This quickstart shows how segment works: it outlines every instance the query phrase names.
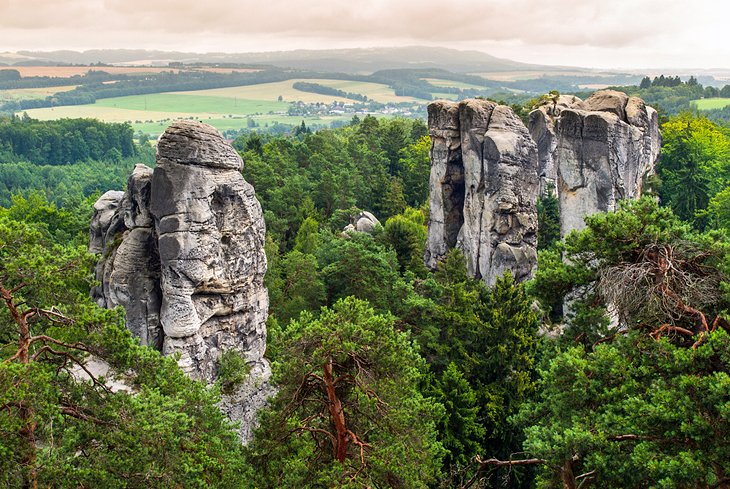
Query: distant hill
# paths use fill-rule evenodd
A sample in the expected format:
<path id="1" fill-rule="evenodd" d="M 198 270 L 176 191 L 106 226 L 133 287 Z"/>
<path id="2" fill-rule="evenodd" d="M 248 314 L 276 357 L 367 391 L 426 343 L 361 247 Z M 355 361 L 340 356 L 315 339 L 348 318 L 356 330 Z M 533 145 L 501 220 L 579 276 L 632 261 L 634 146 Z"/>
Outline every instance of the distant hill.
<path id="1" fill-rule="evenodd" d="M 305 50 L 247 53 L 193 53 L 143 50 L 104 50 L 39 52 L 29 51 L 20 51 L 12 56 L 0 52 L 0 63 L 11 64 L 19 62 L 27 64 L 32 60 L 39 63 L 90 64 L 98 63 L 111 64 L 148 64 L 165 66 L 170 62 L 199 63 L 223 63 L 271 65 L 287 68 L 350 73 L 371 73 L 379 70 L 403 68 L 439 68 L 459 73 L 509 71 L 551 71 L 565 68 L 529 64 L 498 58 L 482 52 L 418 46 L 408 47 L 340 49 L 336 50 Z"/>

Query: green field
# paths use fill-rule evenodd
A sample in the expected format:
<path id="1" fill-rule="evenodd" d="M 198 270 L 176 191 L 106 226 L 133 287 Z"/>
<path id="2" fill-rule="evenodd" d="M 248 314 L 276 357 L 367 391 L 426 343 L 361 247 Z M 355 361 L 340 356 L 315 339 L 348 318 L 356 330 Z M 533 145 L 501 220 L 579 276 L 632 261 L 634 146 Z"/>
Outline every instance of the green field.
<path id="1" fill-rule="evenodd" d="M 487 89 L 487 87 L 461 82 L 450 80 L 430 78 L 424 78 L 423 80 L 428 82 L 435 86 L 440 87 L 449 87 L 461 89 L 472 89 L 483 90 Z"/>
<path id="2" fill-rule="evenodd" d="M 709 98 L 707 99 L 701 99 L 692 101 L 691 104 L 695 106 L 699 110 L 704 110 L 721 109 L 729 105 L 730 105 L 730 98 Z"/>
<path id="3" fill-rule="evenodd" d="M 92 104 L 26 110 L 29 116 L 41 120 L 51 120 L 65 118 L 95 118 L 108 122 L 130 122 L 136 131 L 141 131 L 154 135 L 160 134 L 170 122 L 177 119 L 195 119 L 209 123 L 221 130 L 247 128 L 251 119 L 261 128 L 276 124 L 299 124 L 303 119 L 307 125 L 328 125 L 335 120 L 350 120 L 353 115 L 340 115 L 304 117 L 286 115 L 291 102 L 298 101 L 309 103 L 354 102 L 349 99 L 300 91 L 292 88 L 297 79 L 281 82 L 205 90 L 129 96 L 101 99 Z M 309 80 L 310 81 L 352 93 L 357 93 L 379 102 L 412 102 L 414 98 L 396 96 L 393 90 L 383 84 L 364 82 L 322 79 Z"/>
<path id="4" fill-rule="evenodd" d="M 189 92 L 185 93 L 165 93 L 119 97 L 99 100 L 93 105 L 104 108 L 115 108 L 138 111 L 187 113 L 198 114 L 230 114 L 234 115 L 261 114 L 272 112 L 286 112 L 288 104 L 284 102 L 261 100 L 253 100 L 239 99 L 234 97 L 204 96 Z"/>
<path id="5" fill-rule="evenodd" d="M 438 99 L 447 100 L 456 100 L 460 97 L 456 94 L 446 93 L 433 93 L 432 95 L 434 100 L 440 100 Z"/>
<path id="6" fill-rule="evenodd" d="M 274 115 L 264 115 L 260 116 L 251 117 L 258 125 L 259 130 L 278 124 L 299 125 L 303 120 L 307 126 L 312 126 L 316 125 L 329 126 L 332 121 L 347 121 L 351 120 L 351 116 L 302 117 L 295 116 Z M 233 118 L 229 119 L 211 118 L 193 118 L 211 125 L 222 131 L 231 129 L 238 130 L 247 127 L 247 118 Z M 169 119 L 152 122 L 132 123 L 134 130 L 143 132 L 155 137 L 160 135 L 174 119 Z"/>
<path id="7" fill-rule="evenodd" d="M 293 84 L 298 81 L 314 83 L 338 89 L 347 92 L 363 95 L 374 101 L 385 103 L 392 102 L 413 102 L 415 98 L 397 96 L 393 90 L 386 85 L 377 83 L 341 80 L 321 79 L 293 79 L 288 81 L 198 91 L 176 92 L 176 94 L 197 96 L 233 98 L 239 99 L 276 101 L 280 95 L 285 102 L 301 101 L 307 103 L 353 102 L 354 101 L 346 98 L 301 91 L 293 88 Z"/>

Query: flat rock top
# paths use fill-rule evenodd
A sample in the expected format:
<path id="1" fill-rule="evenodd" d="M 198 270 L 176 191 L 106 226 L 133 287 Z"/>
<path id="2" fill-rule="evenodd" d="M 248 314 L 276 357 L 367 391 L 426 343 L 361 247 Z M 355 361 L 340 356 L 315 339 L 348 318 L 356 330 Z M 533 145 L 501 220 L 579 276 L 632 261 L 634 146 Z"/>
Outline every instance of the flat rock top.
<path id="1" fill-rule="evenodd" d="M 613 113 L 618 116 L 621 120 L 626 121 L 626 107 L 630 98 L 625 93 L 612 90 L 600 90 L 591 95 L 584 103 L 586 110 L 592 111 L 596 111 Z"/>
<path id="2" fill-rule="evenodd" d="M 120 191 L 110 190 L 105 193 L 97 200 L 93 206 L 95 210 L 100 211 L 107 209 L 116 209 L 124 196 L 124 192 Z"/>
<path id="3" fill-rule="evenodd" d="M 157 148 L 158 156 L 158 164 L 164 165 L 165 160 L 179 164 L 201 166 L 223 169 L 240 170 L 243 166 L 243 161 L 235 150 L 214 127 L 200 122 L 187 120 L 179 120 L 172 123 L 160 138 Z"/>

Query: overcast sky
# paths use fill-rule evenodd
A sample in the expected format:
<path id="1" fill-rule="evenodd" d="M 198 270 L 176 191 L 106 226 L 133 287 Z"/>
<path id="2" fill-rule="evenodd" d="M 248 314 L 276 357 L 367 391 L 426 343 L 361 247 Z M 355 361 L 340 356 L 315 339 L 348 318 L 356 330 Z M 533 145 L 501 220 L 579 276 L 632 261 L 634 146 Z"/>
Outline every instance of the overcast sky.
<path id="1" fill-rule="evenodd" d="M 136 48 L 202 52 L 215 51 L 234 52 L 414 45 L 428 45 L 477 50 L 523 62 L 609 68 L 730 68 L 730 1 L 719 0 L 306 0 L 0 0 L 0 51 L 73 49 Z"/>

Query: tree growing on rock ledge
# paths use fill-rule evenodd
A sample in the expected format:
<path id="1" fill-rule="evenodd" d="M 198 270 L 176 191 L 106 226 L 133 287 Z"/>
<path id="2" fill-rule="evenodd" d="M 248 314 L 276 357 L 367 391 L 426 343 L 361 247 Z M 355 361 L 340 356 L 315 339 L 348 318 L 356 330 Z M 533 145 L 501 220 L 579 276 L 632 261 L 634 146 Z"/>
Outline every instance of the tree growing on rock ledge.
<path id="1" fill-rule="evenodd" d="M 273 365 L 280 390 L 269 409 L 262 414 L 262 425 L 248 451 L 259 487 L 388 487 L 401 488 L 422 487 L 436 480 L 440 465 L 441 447 L 435 440 L 435 419 L 440 407 L 421 395 L 416 386 L 426 365 L 414 350 L 406 335 L 394 330 L 392 317 L 378 315 L 363 301 L 348 297 L 337 302 L 331 309 L 323 308 L 318 318 L 307 312 L 287 327 L 280 363 Z"/>
<path id="2" fill-rule="evenodd" d="M 542 360 L 537 398 L 523 406 L 516 420 L 525 430 L 524 454 L 512 460 L 481 460 L 481 468 L 530 464 L 539 466 L 537 488 L 634 488 L 657 487 L 729 488 L 730 482 L 730 326 L 725 315 L 728 308 L 728 261 L 730 244 L 718 233 L 698 235 L 671 213 L 647 198 L 622 205 L 616 213 L 597 214 L 586 219 L 587 229 L 569 235 L 556 252 L 544 252 L 533 288 L 546 305 L 569 299 L 564 332 Z"/>

